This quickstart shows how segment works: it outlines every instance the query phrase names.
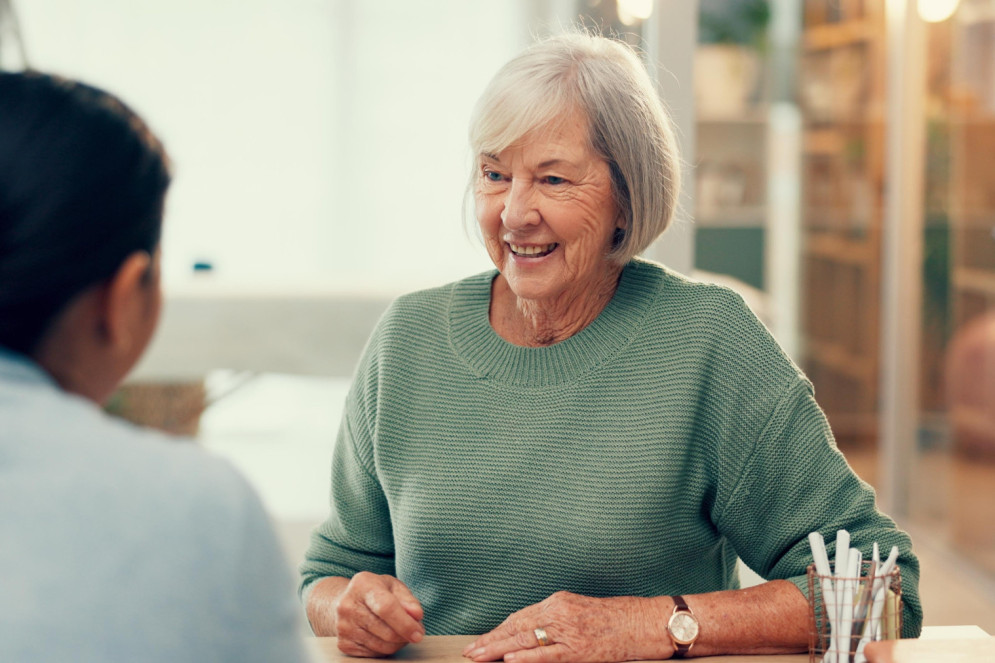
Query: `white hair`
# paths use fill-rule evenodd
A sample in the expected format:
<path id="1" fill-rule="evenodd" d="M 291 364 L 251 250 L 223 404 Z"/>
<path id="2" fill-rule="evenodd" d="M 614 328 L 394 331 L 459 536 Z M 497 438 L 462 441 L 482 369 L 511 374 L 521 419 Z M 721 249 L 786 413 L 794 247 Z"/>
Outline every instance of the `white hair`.
<path id="1" fill-rule="evenodd" d="M 674 216 L 680 184 L 680 162 L 672 123 L 640 58 L 630 46 L 614 39 L 575 31 L 541 40 L 501 67 L 477 102 L 470 124 L 470 143 L 475 162 L 467 194 L 473 190 L 481 154 L 498 154 L 530 132 L 550 124 L 577 108 L 588 118 L 591 147 L 607 161 L 610 167 L 613 193 L 626 222 L 625 230 L 618 232 L 609 258 L 623 264 L 647 248 L 668 226 Z"/>

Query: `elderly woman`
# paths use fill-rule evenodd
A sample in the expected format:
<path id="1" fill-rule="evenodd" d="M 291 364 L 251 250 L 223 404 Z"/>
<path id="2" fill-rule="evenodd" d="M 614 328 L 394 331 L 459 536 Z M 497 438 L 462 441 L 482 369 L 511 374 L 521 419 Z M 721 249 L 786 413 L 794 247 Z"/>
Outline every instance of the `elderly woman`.
<path id="1" fill-rule="evenodd" d="M 258 498 L 228 463 L 206 456 L 198 448 L 108 417 L 99 407 L 138 360 L 155 330 L 161 303 L 159 242 L 170 173 L 166 152 L 142 120 L 116 97 L 91 86 L 39 73 L 0 73 L 0 661 L 232 661 L 304 661 L 303 622 L 278 540 Z"/>
<path id="2" fill-rule="evenodd" d="M 338 637 L 341 650 L 359 656 L 385 656 L 427 634 L 481 634 L 463 653 L 475 661 L 611 661 L 718 654 L 798 651 L 807 643 L 806 567 L 811 561 L 806 534 L 850 529 L 855 548 L 900 546 L 905 596 L 905 635 L 919 632 L 918 566 L 908 537 L 875 508 L 874 492 L 856 477 L 838 450 L 809 383 L 735 293 L 699 283 L 636 256 L 667 228 L 677 199 L 679 166 L 671 124 L 638 57 L 622 43 L 595 36 L 567 35 L 540 42 L 504 66 L 477 105 L 470 132 L 475 161 L 471 185 L 480 230 L 496 269 L 444 287 L 401 297 L 374 331 L 349 394 L 332 463 L 331 515 L 314 533 L 303 569 L 302 593 L 314 632 Z M 736 555 L 770 582 L 739 590 Z"/>

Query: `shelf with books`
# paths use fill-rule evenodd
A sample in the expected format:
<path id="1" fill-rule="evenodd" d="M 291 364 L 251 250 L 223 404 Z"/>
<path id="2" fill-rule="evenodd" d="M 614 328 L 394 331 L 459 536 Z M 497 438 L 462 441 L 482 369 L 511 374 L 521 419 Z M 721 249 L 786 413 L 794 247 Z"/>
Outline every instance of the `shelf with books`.
<path id="1" fill-rule="evenodd" d="M 875 439 L 878 391 L 881 246 L 884 180 L 884 126 L 882 121 L 885 95 L 884 0 L 810 1 L 805 4 L 799 97 L 803 115 L 802 160 L 802 233 L 804 284 L 802 303 L 802 328 L 805 339 L 804 366 L 815 386 L 816 395 L 841 443 L 868 444 Z"/>

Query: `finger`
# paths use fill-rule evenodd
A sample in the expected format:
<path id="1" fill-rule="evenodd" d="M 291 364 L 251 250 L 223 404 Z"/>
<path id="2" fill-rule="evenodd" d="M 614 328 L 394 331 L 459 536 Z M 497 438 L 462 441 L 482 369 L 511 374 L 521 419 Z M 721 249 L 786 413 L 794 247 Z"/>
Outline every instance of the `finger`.
<path id="1" fill-rule="evenodd" d="M 336 607 L 337 613 L 337 633 L 340 638 L 345 638 L 379 651 L 384 649 L 384 643 L 391 643 L 395 650 L 407 642 L 407 638 L 398 633 L 373 612 L 364 598 L 371 586 L 367 583 L 359 582 L 348 591 Z M 384 588 L 383 593 L 390 595 Z"/>
<path id="2" fill-rule="evenodd" d="M 377 617 L 396 634 L 407 641 L 417 642 L 424 636 L 424 630 L 420 622 L 413 618 L 403 606 L 397 596 L 382 585 L 378 585 L 368 589 L 363 595 L 363 601 L 371 613 Z"/>
<path id="3" fill-rule="evenodd" d="M 489 645 L 494 642 L 500 641 L 505 639 L 509 636 L 510 632 L 503 624 L 489 632 L 479 636 L 464 648 L 462 655 L 468 656 L 470 652 Z"/>
<path id="4" fill-rule="evenodd" d="M 502 637 L 480 644 L 473 648 L 465 655 L 475 661 L 488 661 L 501 659 L 511 652 L 540 648 L 539 642 L 533 630 L 523 630 L 519 629 Z"/>
<path id="5" fill-rule="evenodd" d="M 533 606 L 529 607 L 509 615 L 502 623 L 491 631 L 479 636 L 463 650 L 462 655 L 467 656 L 469 652 L 481 647 L 486 647 L 492 643 L 504 640 L 513 637 L 515 633 L 529 630 L 525 625 L 533 622 L 529 616 L 529 611 Z"/>
<path id="6" fill-rule="evenodd" d="M 390 585 L 391 591 L 398 599 L 405 610 L 414 620 L 421 622 L 424 616 L 423 608 L 418 600 L 407 586 L 397 578 L 391 577 L 391 581 Z"/>
<path id="7" fill-rule="evenodd" d="M 472 642 L 466 646 L 462 652 L 462 656 L 469 656 L 471 652 L 481 648 L 486 647 L 493 643 L 507 639 L 513 631 L 502 625 L 487 633 L 480 635 Z"/>
<path id="8" fill-rule="evenodd" d="M 385 644 L 393 646 L 395 649 L 408 642 L 408 639 L 399 634 L 368 609 L 365 605 L 359 604 L 356 608 L 340 614 L 338 632 L 340 637 L 346 637 L 378 651 L 383 650 Z"/>
<path id="9" fill-rule="evenodd" d="M 511 652 L 505 655 L 504 660 L 508 663 L 561 663 L 567 661 L 576 660 L 576 656 L 572 656 L 570 648 L 563 644 L 554 644 L 547 646 L 539 647 Z"/>
<path id="10" fill-rule="evenodd" d="M 388 656 L 393 654 L 408 644 L 408 641 L 402 638 L 395 637 L 391 639 L 383 639 L 373 634 L 372 632 L 359 629 L 363 635 L 358 642 L 379 656 Z"/>

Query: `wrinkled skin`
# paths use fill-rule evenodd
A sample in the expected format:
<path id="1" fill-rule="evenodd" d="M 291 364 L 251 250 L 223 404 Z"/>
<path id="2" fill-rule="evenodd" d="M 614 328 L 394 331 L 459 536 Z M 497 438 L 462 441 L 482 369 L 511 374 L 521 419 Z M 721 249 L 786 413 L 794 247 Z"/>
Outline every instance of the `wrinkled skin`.
<path id="1" fill-rule="evenodd" d="M 646 640 L 646 634 L 661 631 L 652 627 L 652 623 L 662 618 L 652 600 L 636 597 L 594 598 L 566 592 L 557 592 L 543 601 L 512 614 L 499 626 L 492 631 L 479 637 L 464 650 L 463 655 L 475 661 L 515 661 L 519 663 L 551 663 L 556 662 L 593 663 L 666 658 L 672 654 L 673 646 L 668 637 Z M 545 629 L 550 642 L 548 646 L 540 646 L 533 629 L 540 626 Z"/>
<path id="2" fill-rule="evenodd" d="M 534 130 L 498 154 L 478 154 L 478 173 L 474 188 L 476 215 L 489 256 L 500 272 L 492 291 L 491 322 L 498 335 L 515 344 L 529 346 L 548 345 L 571 337 L 596 318 L 614 295 L 622 266 L 607 259 L 615 232 L 626 224 L 614 198 L 609 163 L 592 149 L 586 116 L 577 109 L 572 109 L 556 122 Z M 522 251 L 541 251 L 532 255 Z"/>
<path id="3" fill-rule="evenodd" d="M 421 623 L 423 612 L 421 605 L 406 586 L 394 576 L 360 572 L 353 577 L 339 597 L 335 606 L 339 650 L 351 656 L 366 657 L 379 657 L 391 655 L 409 643 L 421 640 L 424 635 L 424 629 Z"/>

